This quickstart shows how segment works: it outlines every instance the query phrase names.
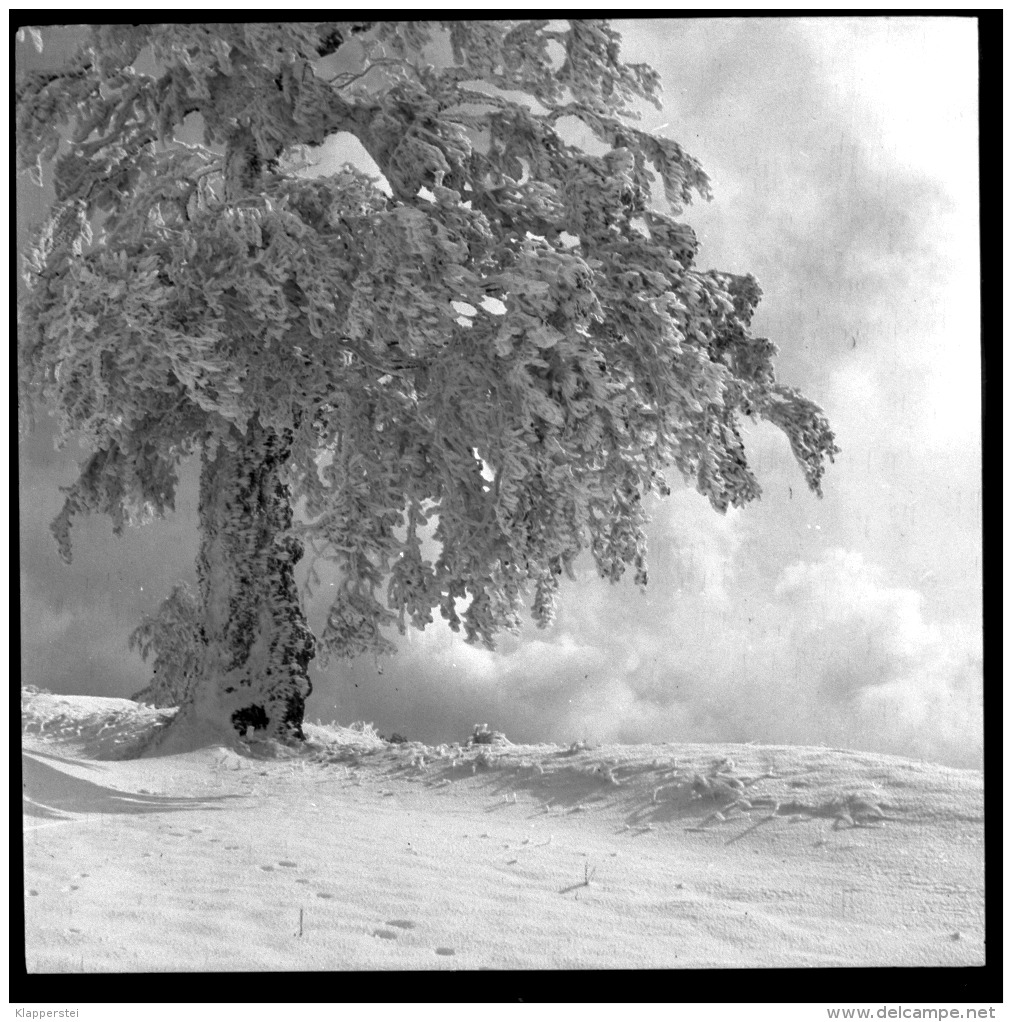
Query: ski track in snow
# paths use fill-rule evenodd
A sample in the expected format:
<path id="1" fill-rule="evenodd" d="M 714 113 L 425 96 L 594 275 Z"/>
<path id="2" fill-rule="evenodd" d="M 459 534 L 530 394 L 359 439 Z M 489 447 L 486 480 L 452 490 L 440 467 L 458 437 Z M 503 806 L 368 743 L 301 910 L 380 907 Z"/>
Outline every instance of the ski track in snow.
<path id="1" fill-rule="evenodd" d="M 173 756 L 109 760 L 160 715 L 123 700 L 33 695 L 23 707 L 25 949 L 28 972 L 671 968 L 984 964 L 982 774 L 887 756 L 820 748 L 729 745 L 426 747 L 416 743 L 393 746 L 343 729 L 306 727 L 311 746 L 298 758 L 261 758 L 254 749 L 207 748 Z"/>

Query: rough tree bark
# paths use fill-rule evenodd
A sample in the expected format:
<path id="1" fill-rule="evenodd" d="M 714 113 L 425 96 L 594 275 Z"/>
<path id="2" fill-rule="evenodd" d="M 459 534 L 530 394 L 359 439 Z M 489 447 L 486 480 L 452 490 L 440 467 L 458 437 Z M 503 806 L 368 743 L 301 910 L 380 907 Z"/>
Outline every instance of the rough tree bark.
<path id="1" fill-rule="evenodd" d="M 202 613 L 200 668 L 192 701 L 200 717 L 226 719 L 241 733 L 248 729 L 278 737 L 301 739 L 305 699 L 311 691 L 308 669 L 316 643 L 303 614 L 293 571 L 303 552 L 302 544 L 286 534 L 293 517 L 291 491 L 281 476 L 292 438 L 266 429 L 253 417 L 244 437 L 236 431 L 237 451 L 220 446 L 214 456 L 203 455 L 199 501 L 200 547 L 197 568 Z"/>
<path id="2" fill-rule="evenodd" d="M 254 415 L 243 434 L 234 429 L 230 445 L 220 444 L 212 455 L 206 448 L 202 456 L 199 502 L 200 547 L 197 562 L 199 592 L 198 667 L 177 715 L 152 746 L 152 752 L 182 751 L 212 742 L 230 742 L 237 734 L 301 741 L 305 701 L 313 689 L 307 670 L 315 650 L 315 639 L 303 615 L 293 571 L 304 550 L 301 543 L 287 532 L 293 521 L 291 490 L 282 475 L 292 437 L 264 427 Z"/>

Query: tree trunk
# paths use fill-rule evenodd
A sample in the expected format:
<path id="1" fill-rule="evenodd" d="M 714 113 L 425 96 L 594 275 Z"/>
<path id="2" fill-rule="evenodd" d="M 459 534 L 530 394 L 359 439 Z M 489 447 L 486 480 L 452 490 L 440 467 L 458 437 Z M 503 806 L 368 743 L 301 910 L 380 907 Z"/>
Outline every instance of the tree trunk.
<path id="1" fill-rule="evenodd" d="M 262 426 L 254 414 L 244 434 L 232 428 L 233 451 L 221 443 L 212 458 L 205 449 L 202 459 L 199 502 L 200 549 L 197 560 L 201 620 L 197 672 L 184 704 L 157 747 L 163 752 L 220 740 L 229 741 L 252 730 L 257 736 L 303 740 L 304 702 L 313 689 L 307 671 L 315 650 L 315 640 L 303 614 L 293 572 L 303 552 L 302 544 L 286 534 L 294 518 L 290 490 L 281 475 L 291 449 L 292 433 L 279 434 Z M 224 162 L 226 200 L 233 201 L 259 192 L 263 159 L 248 127 L 238 127 L 227 141 Z"/>
<path id="2" fill-rule="evenodd" d="M 290 450 L 291 437 L 266 429 L 253 417 L 244 436 L 235 431 L 236 451 L 219 446 L 214 456 L 203 454 L 199 498 L 200 549 L 197 562 L 201 614 L 199 668 L 189 695 L 170 730 L 186 731 L 194 739 L 229 739 L 252 728 L 255 736 L 301 740 L 305 699 L 312 690 L 307 667 L 314 655 L 315 641 L 302 611 L 293 571 L 304 550 L 301 543 L 284 535 L 293 518 L 290 489 L 280 476 Z"/>

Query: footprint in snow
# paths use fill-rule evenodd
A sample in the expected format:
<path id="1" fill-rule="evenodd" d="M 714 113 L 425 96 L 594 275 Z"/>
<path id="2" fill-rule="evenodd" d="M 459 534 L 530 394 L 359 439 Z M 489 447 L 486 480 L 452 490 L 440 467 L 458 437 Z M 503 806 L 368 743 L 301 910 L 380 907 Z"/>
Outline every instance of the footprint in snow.
<path id="1" fill-rule="evenodd" d="M 453 948 L 445 947 L 437 947 L 435 950 L 435 954 L 443 956 L 451 956 L 455 955 L 455 951 Z"/>
<path id="2" fill-rule="evenodd" d="M 297 863 L 293 861 L 289 860 L 280 860 L 278 863 L 279 866 L 287 868 L 297 868 Z"/>
<path id="3" fill-rule="evenodd" d="M 390 930 L 378 929 L 373 931 L 373 936 L 389 940 L 393 940 L 397 938 L 397 932 Z"/>
<path id="4" fill-rule="evenodd" d="M 418 925 L 414 921 L 401 919 L 387 920 L 385 925 L 405 929 L 413 929 Z"/>
<path id="5" fill-rule="evenodd" d="M 330 899 L 335 898 L 333 894 L 326 892 L 317 892 L 317 897 L 323 899 Z"/>

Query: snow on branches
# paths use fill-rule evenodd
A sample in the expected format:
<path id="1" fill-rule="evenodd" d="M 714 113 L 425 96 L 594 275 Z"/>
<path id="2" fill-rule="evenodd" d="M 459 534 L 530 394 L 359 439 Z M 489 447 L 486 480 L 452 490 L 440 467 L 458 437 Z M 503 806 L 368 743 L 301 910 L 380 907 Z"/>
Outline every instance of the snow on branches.
<path id="1" fill-rule="evenodd" d="M 54 159 L 59 201 L 29 260 L 19 335 L 21 393 L 56 405 L 63 435 L 82 434 L 95 450 L 53 528 L 67 557 L 72 516 L 97 509 L 122 522 L 171 507 L 177 464 L 191 450 L 238 443 L 251 422 L 292 438 L 285 474 L 302 504 L 294 531 L 344 571 L 322 638 L 322 651 L 340 655 L 389 649 L 382 625 L 426 626 L 436 609 L 471 641 L 492 645 L 497 631 L 514 626 L 531 590 L 538 625 L 551 623 L 561 574 L 587 549 L 602 575 L 616 581 L 631 564 L 638 584 L 647 582 L 644 496 L 668 491 L 662 471 L 674 465 L 721 511 L 759 496 L 738 432 L 739 416 L 761 415 L 784 430 L 813 490 L 837 449 L 821 409 L 773 376 L 773 345 L 748 330 L 760 292 L 752 278 L 696 270 L 697 238 L 677 216 L 694 195 L 710 198 L 707 176 L 682 146 L 630 126 L 632 101 L 657 97 L 657 73 L 620 62 L 618 35 L 603 21 L 528 21 L 99 27 L 64 71 L 29 75 L 18 82 L 19 166 L 38 168 Z M 356 136 L 384 175 L 379 181 L 350 165 L 310 179 L 286 169 L 285 155 L 337 132 Z M 610 151 L 595 157 L 568 144 L 556 128 L 569 116 L 581 120 Z M 337 45 L 356 69 L 327 77 L 319 61 Z M 194 114 L 203 126 L 203 145 L 184 145 L 174 136 Z M 654 173 L 659 174 L 671 213 L 650 208 Z M 439 556 L 422 557 L 422 535 L 432 521 Z M 451 63 L 432 67 L 441 46 Z"/>
<path id="2" fill-rule="evenodd" d="M 137 650 L 145 661 L 152 660 L 153 680 L 146 688 L 130 697 L 135 701 L 158 707 L 180 706 L 185 700 L 199 668 L 199 636 L 201 611 L 200 603 L 189 587 L 183 583 L 175 586 L 169 596 L 162 602 L 155 615 L 145 615 L 129 637 L 130 650 Z"/>

